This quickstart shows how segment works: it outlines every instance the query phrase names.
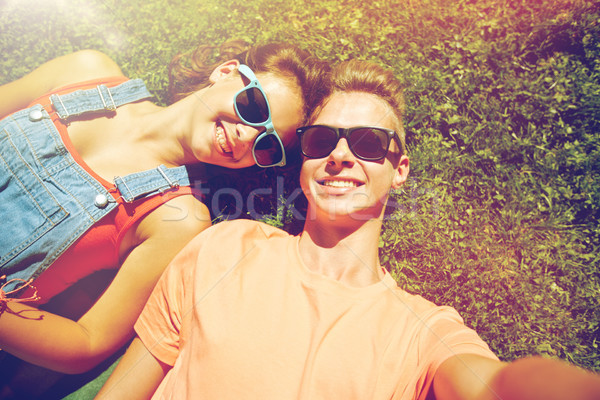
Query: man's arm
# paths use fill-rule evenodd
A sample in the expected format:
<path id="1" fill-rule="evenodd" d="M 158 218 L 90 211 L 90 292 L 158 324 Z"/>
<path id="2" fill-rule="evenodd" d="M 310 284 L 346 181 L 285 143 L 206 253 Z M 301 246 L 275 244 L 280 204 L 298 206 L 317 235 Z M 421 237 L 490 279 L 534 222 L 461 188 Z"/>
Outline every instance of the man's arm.
<path id="1" fill-rule="evenodd" d="M 475 355 L 456 355 L 443 362 L 434 377 L 433 388 L 437 400 L 555 400 L 600 400 L 600 376 L 596 374 L 575 367 L 564 362 L 536 357 L 525 358 L 509 363 L 502 362 Z"/>
<path id="2" fill-rule="evenodd" d="M 96 397 L 96 399 L 107 400 L 125 399 L 129 400 L 146 399 L 150 398 L 153 394 L 168 371 L 171 367 L 155 358 L 144 345 L 140 339 L 136 337 Z"/>

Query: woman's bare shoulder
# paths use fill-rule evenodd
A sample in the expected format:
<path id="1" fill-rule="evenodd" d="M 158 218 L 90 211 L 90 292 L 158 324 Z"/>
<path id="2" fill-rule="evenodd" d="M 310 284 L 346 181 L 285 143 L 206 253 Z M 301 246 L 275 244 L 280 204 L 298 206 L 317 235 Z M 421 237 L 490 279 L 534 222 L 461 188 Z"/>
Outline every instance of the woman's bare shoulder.
<path id="1" fill-rule="evenodd" d="M 49 60 L 21 78 L 0 87 L 0 118 L 25 107 L 35 99 L 57 88 L 71 84 L 105 77 L 118 76 L 123 76 L 121 69 L 108 55 L 96 50 L 82 50 Z"/>
<path id="2" fill-rule="evenodd" d="M 53 74 L 55 78 L 52 89 L 71 84 L 104 77 L 123 76 L 123 73 L 117 63 L 106 54 L 96 50 L 87 49 L 75 52 L 55 59 L 50 61 Z"/>

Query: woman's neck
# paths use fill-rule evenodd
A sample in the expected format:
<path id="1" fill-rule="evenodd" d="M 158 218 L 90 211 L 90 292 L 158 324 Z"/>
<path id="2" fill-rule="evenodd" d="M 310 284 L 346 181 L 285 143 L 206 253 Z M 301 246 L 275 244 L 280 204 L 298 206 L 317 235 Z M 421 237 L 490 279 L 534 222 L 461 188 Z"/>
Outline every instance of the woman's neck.
<path id="1" fill-rule="evenodd" d="M 182 165 L 198 161 L 185 149 L 190 148 L 192 127 L 191 111 L 185 99 L 166 107 L 159 107 L 144 109 L 133 116 L 135 133 L 133 135 L 136 145 L 145 151 L 160 164 L 166 165 L 170 167 Z"/>

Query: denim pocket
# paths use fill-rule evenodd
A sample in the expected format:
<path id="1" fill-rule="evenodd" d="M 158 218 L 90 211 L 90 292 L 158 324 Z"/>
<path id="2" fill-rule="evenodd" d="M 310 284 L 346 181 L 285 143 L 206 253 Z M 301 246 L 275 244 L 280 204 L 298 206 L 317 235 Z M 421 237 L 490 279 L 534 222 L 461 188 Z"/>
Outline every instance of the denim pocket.
<path id="1" fill-rule="evenodd" d="M 0 243 L 0 264 L 1 274 L 8 274 L 28 268 L 36 260 L 26 259 L 21 261 L 29 265 L 6 265 L 60 222 L 67 217 L 68 213 L 59 203 L 48 188 L 45 181 L 49 177 L 39 176 L 43 170 L 35 152 L 30 147 L 29 139 L 25 136 L 3 128 L 0 132 L 0 224 L 1 228 Z"/>

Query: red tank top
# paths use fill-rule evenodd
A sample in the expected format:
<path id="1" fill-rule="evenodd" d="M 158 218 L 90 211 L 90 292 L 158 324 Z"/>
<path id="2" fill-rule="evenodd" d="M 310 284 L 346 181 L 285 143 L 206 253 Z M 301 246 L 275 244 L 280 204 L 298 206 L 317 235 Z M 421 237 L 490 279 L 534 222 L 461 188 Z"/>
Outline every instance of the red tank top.
<path id="1" fill-rule="evenodd" d="M 159 194 L 127 203 L 121 199 L 113 183 L 106 181 L 91 170 L 76 151 L 68 136 L 67 127 L 58 117 L 52 108 L 49 99 L 50 94 L 66 94 L 76 90 L 93 88 L 100 84 L 113 87 L 129 79 L 124 77 L 115 77 L 99 80 L 89 81 L 67 86 L 46 94 L 35 101 L 31 104 L 42 104 L 50 114 L 68 150 L 75 160 L 79 164 L 105 187 L 113 196 L 119 205 L 91 228 L 68 249 L 45 271 L 32 283 L 41 298 L 36 304 L 43 304 L 81 279 L 97 271 L 119 268 L 122 261 L 119 255 L 121 242 L 128 230 L 146 215 L 171 199 L 183 195 L 189 195 L 193 192 L 190 187 L 181 187 Z M 32 290 L 26 290 L 21 297 L 27 297 L 32 294 Z"/>

